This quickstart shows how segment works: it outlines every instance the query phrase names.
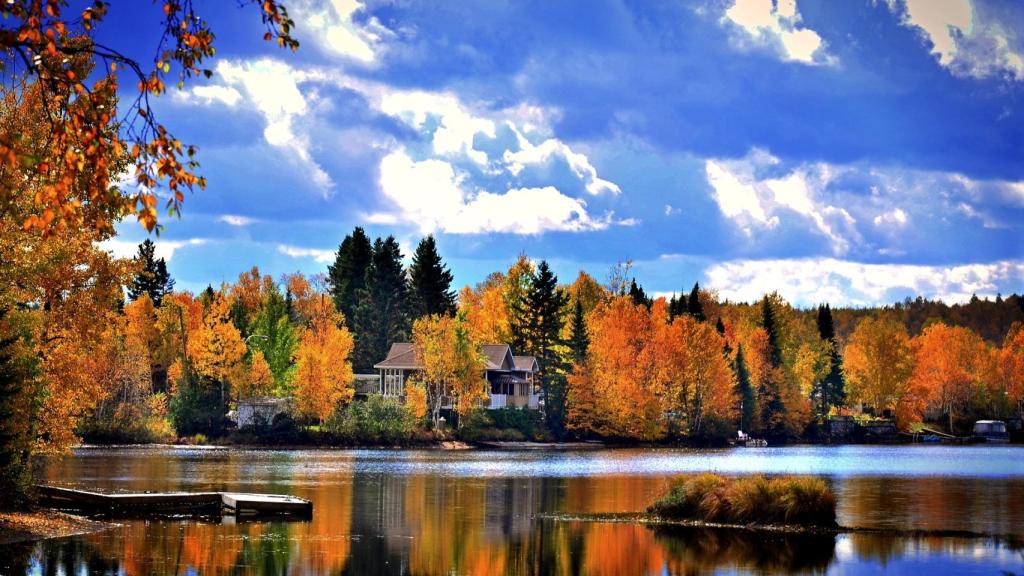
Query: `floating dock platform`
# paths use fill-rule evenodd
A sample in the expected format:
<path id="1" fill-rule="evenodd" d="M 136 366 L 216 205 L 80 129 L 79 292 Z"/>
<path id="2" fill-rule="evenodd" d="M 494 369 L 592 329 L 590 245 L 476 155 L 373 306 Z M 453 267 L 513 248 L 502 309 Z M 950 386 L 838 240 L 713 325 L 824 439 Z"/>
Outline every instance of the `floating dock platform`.
<path id="1" fill-rule="evenodd" d="M 77 510 L 91 513 L 123 515 L 155 515 L 168 514 L 223 515 L 273 517 L 278 516 L 308 518 L 312 517 L 312 501 L 288 495 L 221 492 L 116 493 L 104 493 L 68 488 L 42 485 L 37 487 L 41 504 L 49 507 L 67 510 Z"/>

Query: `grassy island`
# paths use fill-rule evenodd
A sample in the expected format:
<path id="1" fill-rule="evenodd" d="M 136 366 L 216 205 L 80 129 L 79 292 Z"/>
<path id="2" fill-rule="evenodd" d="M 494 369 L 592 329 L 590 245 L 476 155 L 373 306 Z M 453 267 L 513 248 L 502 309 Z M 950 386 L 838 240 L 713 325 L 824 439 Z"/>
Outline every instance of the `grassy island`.
<path id="1" fill-rule="evenodd" d="M 833 491 L 823 479 L 812 477 L 767 477 L 759 475 L 735 478 L 729 478 L 710 473 L 700 475 L 683 477 L 674 481 L 668 493 L 649 507 L 648 512 L 663 518 L 677 520 L 689 520 L 724 524 L 793 525 L 815 527 L 836 527 L 836 500 Z"/>

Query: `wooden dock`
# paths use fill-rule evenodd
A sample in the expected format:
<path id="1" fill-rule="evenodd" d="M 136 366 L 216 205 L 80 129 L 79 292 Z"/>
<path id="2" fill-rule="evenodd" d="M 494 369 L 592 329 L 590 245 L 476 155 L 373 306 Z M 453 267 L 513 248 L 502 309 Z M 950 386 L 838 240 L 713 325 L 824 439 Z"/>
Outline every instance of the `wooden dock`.
<path id="1" fill-rule="evenodd" d="M 178 514 L 255 516 L 268 517 L 277 516 L 307 518 L 312 516 L 312 501 L 288 495 L 235 493 L 231 492 L 179 492 L 157 493 L 105 493 L 52 486 L 37 486 L 41 504 L 49 507 L 67 510 L 77 510 L 91 513 L 125 515 L 147 515 Z"/>

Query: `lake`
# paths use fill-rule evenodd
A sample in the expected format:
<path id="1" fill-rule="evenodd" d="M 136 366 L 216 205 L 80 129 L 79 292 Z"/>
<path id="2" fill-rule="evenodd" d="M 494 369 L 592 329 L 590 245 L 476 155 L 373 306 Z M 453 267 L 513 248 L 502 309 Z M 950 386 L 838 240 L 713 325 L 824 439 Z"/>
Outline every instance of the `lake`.
<path id="1" fill-rule="evenodd" d="M 626 449 L 575 451 L 308 450 L 219 450 L 180 448 L 78 449 L 73 455 L 45 460 L 40 473 L 48 483 L 111 490 L 202 490 L 289 493 L 314 501 L 313 520 L 306 522 L 205 522 L 193 520 L 127 521 L 107 532 L 14 547 L 0 554 L 0 573 L 61 574 L 683 574 L 699 573 L 974 574 L 1024 573 L 1024 447 L 868 446 L 800 447 L 714 450 Z M 1001 538 L 950 537 L 855 533 L 833 535 L 790 535 L 572 520 L 574 514 L 639 512 L 664 491 L 672 475 L 709 470 L 730 474 L 792 473 L 825 475 L 837 491 L 839 524 L 849 527 L 963 531 L 1005 536 Z"/>

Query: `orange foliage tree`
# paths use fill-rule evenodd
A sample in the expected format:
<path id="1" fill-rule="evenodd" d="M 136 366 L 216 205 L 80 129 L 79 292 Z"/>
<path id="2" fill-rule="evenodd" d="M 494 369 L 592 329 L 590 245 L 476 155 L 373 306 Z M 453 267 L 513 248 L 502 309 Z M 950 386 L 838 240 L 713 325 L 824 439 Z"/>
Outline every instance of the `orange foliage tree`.
<path id="1" fill-rule="evenodd" d="M 307 326 L 302 334 L 296 357 L 296 406 L 300 414 L 322 423 L 338 406 L 349 403 L 354 395 L 352 366 L 350 359 L 354 344 L 352 335 L 345 326 L 343 315 L 335 309 L 333 301 L 326 295 L 320 294 L 311 300 Z"/>
<path id="2" fill-rule="evenodd" d="M 924 397 L 921 391 L 910 389 L 910 381 L 914 368 L 914 356 L 906 330 L 901 323 L 891 317 L 868 317 L 860 322 L 851 335 L 844 352 L 844 368 L 849 388 L 849 395 L 852 400 L 866 403 L 878 411 L 894 409 L 901 425 L 920 418 Z"/>
<path id="3" fill-rule="evenodd" d="M 101 217 L 109 207 L 116 215 L 133 213 L 149 231 L 157 227 L 157 190 L 165 188 L 169 212 L 178 213 L 186 190 L 205 186 L 205 180 L 196 174 L 195 148 L 179 142 L 154 116 L 149 98 L 163 93 L 168 75 L 175 71 L 179 88 L 195 75 L 211 76 L 213 72 L 202 67 L 214 54 L 214 36 L 207 23 L 198 16 L 190 0 L 167 0 L 162 2 L 162 30 L 153 67 L 147 70 L 137 61 L 109 47 L 94 42 L 95 29 L 108 13 L 110 2 L 96 0 L 80 10 L 70 8 L 68 0 L 10 0 L 0 4 L 0 46 L 9 56 L 2 65 L 13 78 L 19 73 L 39 81 L 46 120 L 40 127 L 46 132 L 47 152 L 41 155 L 22 139 L 0 134 L 0 170 L 21 170 L 25 166 L 36 182 L 35 190 L 9 185 L 0 186 L 0 199 L 7 201 L 16 196 L 27 196 L 32 206 L 22 221 L 24 227 L 48 233 L 82 226 L 110 230 L 115 219 Z M 299 43 L 291 36 L 293 22 L 277 0 L 249 1 L 260 6 L 268 40 L 276 38 L 280 46 L 296 49 Z M 115 158 L 127 158 L 134 166 L 138 189 L 125 193 L 110 186 L 119 171 Z M 114 104 L 120 74 L 125 74 L 138 85 L 137 96 L 121 114 Z"/>
<path id="4" fill-rule="evenodd" d="M 999 355 L 999 378 L 1003 389 L 1008 400 L 1017 407 L 1018 414 L 1024 415 L 1024 325 L 1016 322 L 1007 335 Z"/>
<path id="5" fill-rule="evenodd" d="M 500 343 L 509 341 L 509 321 L 504 296 L 505 275 L 495 271 L 474 288 L 464 287 L 460 293 L 459 302 L 459 309 L 465 314 L 467 325 L 473 339 L 481 343 Z"/>
<path id="6" fill-rule="evenodd" d="M 423 316 L 415 321 L 413 327 L 413 342 L 418 363 L 422 368 L 413 380 L 413 386 L 422 386 L 425 392 L 427 408 L 435 425 L 439 424 L 440 408 L 450 399 L 459 415 L 465 416 L 489 397 L 486 386 L 484 360 L 478 343 L 473 339 L 468 327 L 464 311 L 455 317 L 436 315 Z"/>
<path id="7" fill-rule="evenodd" d="M 915 364 L 910 383 L 912 389 L 922 391 L 927 401 L 938 413 L 946 416 L 949 429 L 952 434 L 955 418 L 965 410 L 977 394 L 985 392 L 985 387 L 994 375 L 994 357 L 980 336 L 966 328 L 948 326 L 941 322 L 927 326 L 921 335 L 913 339 L 912 346 L 915 353 Z"/>

